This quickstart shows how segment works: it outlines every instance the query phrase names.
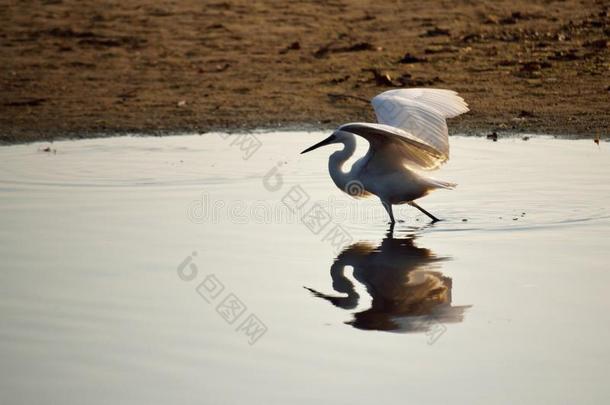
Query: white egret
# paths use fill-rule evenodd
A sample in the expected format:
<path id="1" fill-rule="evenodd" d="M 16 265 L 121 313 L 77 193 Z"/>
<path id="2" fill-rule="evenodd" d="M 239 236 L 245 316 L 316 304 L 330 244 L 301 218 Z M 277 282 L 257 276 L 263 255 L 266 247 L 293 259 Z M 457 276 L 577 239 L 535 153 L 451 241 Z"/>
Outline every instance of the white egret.
<path id="1" fill-rule="evenodd" d="M 322 146 L 340 143 L 344 145 L 342 149 L 331 154 L 329 160 L 329 174 L 338 188 L 356 198 L 363 197 L 373 194 L 379 197 L 389 216 L 391 223 L 395 223 L 392 205 L 406 203 L 418 209 L 435 222 L 439 219 L 414 202 L 436 189 L 451 189 L 457 184 L 437 180 L 424 176 L 422 172 L 436 169 L 449 159 L 449 145 L 446 118 L 452 118 L 469 111 L 468 106 L 455 91 L 439 89 L 412 88 L 390 90 L 375 96 L 371 101 L 379 123 L 350 123 L 342 125 L 327 138 L 300 153 L 306 153 Z M 353 164 L 350 171 L 343 171 L 344 164 L 354 153 L 356 146 L 355 134 L 366 139 L 370 145 L 368 152 Z"/>

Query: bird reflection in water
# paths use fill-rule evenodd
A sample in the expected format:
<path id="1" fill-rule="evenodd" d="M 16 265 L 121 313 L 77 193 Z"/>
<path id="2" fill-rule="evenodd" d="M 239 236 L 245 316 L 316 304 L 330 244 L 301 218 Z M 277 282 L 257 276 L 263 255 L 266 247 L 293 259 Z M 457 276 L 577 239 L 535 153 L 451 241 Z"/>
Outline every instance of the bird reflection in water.
<path id="1" fill-rule="evenodd" d="M 452 306 L 452 279 L 443 275 L 439 270 L 442 263 L 448 258 L 438 257 L 429 249 L 416 247 L 414 234 L 403 238 L 394 238 L 392 228 L 383 240 L 378 246 L 365 242 L 358 242 L 347 247 L 338 255 L 330 269 L 334 291 L 347 295 L 340 296 L 327 294 L 305 287 L 315 296 L 326 300 L 338 307 L 348 310 L 356 309 L 360 298 L 353 283 L 346 275 L 347 267 L 353 267 L 353 278 L 364 286 L 372 299 L 370 308 L 354 313 L 354 318 L 346 323 L 359 329 L 401 332 L 413 332 L 438 333 L 439 328 L 444 329 L 446 323 L 454 323 L 463 321 L 465 310 L 470 306 Z"/>

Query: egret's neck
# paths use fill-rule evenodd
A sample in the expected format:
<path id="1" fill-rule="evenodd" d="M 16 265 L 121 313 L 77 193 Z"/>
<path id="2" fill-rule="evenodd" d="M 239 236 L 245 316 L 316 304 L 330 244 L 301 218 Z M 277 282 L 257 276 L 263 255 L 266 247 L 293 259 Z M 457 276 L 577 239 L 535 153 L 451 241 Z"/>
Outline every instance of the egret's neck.
<path id="1" fill-rule="evenodd" d="M 355 138 L 352 134 L 351 137 L 345 137 L 343 141 L 344 147 L 343 149 L 335 152 L 329 157 L 329 172 L 332 179 L 339 189 L 345 190 L 346 185 L 352 178 L 352 172 L 343 172 L 343 167 L 346 161 L 354 154 L 356 147 L 356 142 Z"/>

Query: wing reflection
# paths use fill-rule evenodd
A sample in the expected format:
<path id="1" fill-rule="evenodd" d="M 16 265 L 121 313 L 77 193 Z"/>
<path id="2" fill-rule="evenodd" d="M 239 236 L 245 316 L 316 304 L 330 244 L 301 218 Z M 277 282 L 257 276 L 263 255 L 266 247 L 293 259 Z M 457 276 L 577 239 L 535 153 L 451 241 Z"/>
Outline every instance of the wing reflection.
<path id="1" fill-rule="evenodd" d="M 378 247 L 366 242 L 360 242 L 350 245 L 337 256 L 330 270 L 334 290 L 344 296 L 325 294 L 310 288 L 305 287 L 315 296 L 326 300 L 338 307 L 349 310 L 356 308 L 360 298 L 351 279 L 346 276 L 346 267 L 352 266 L 354 279 L 365 287 L 372 300 L 369 309 L 354 313 L 354 318 L 346 323 L 359 329 L 404 332 L 429 332 L 440 327 L 444 328 L 445 323 L 462 322 L 465 310 L 470 306 L 452 306 L 452 279 L 443 275 L 439 270 L 442 264 L 447 258 L 438 257 L 429 249 L 417 247 L 414 243 L 415 239 L 414 235 L 401 239 L 395 239 L 391 230 Z"/>

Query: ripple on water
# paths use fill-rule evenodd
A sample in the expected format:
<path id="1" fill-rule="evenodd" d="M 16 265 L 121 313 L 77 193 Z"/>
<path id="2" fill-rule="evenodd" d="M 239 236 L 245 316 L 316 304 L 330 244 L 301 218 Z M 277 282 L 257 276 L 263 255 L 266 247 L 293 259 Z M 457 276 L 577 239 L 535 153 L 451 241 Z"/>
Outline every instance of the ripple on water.
<path id="1" fill-rule="evenodd" d="M 118 138 L 55 142 L 51 148 L 57 152 L 43 152 L 40 144 L 17 145 L 0 148 L 0 189 L 10 191 L 19 188 L 51 187 L 90 188 L 119 187 L 151 187 L 192 186 L 204 184 L 220 184 L 244 181 L 253 177 L 260 177 L 260 173 L 252 174 L 252 166 L 240 158 L 218 137 L 192 136 L 156 138 L 124 137 Z M 149 146 L 152 141 L 160 146 Z M 228 152 L 227 157 L 219 155 Z"/>

